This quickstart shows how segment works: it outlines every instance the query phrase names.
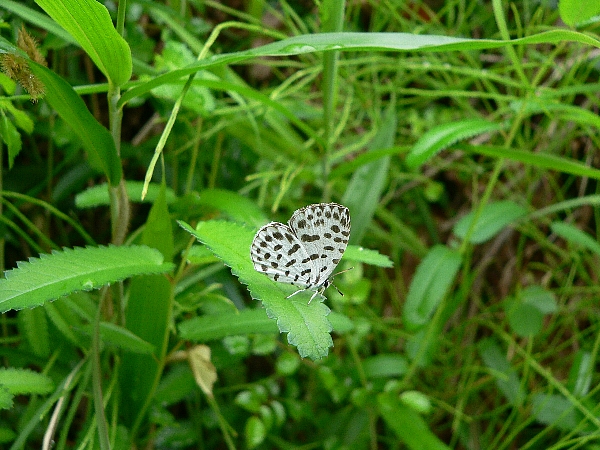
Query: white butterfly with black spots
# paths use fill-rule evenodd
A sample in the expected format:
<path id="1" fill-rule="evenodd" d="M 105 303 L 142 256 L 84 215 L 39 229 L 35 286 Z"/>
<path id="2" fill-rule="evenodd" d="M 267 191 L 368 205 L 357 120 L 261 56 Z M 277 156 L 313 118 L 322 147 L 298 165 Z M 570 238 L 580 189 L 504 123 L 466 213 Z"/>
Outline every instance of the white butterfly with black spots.
<path id="1" fill-rule="evenodd" d="M 347 246 L 351 228 L 349 211 L 347 207 L 334 203 L 320 203 L 306 206 L 295 211 L 287 224 L 272 222 L 259 229 L 254 238 L 250 251 L 255 270 L 265 274 L 272 280 L 293 285 L 300 288 L 286 298 L 307 290 L 315 290 L 309 302 L 318 294 L 322 294 L 331 283 L 330 277 L 343 255 Z"/>

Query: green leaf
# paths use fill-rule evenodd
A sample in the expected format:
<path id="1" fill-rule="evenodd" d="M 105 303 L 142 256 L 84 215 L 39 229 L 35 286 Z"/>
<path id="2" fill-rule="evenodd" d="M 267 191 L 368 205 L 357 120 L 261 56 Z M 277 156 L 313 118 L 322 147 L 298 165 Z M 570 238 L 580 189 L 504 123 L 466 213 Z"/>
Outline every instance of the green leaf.
<path id="1" fill-rule="evenodd" d="M 126 352 L 149 355 L 155 351 L 155 346 L 136 335 L 127 329 L 112 323 L 106 322 L 100 322 L 100 334 L 102 342 L 119 348 Z M 90 325 L 87 329 L 90 336 L 93 332 L 93 325 Z"/>
<path id="2" fill-rule="evenodd" d="M 18 268 L 5 272 L 6 278 L 0 280 L 0 312 L 28 307 L 34 307 L 76 291 L 96 289 L 109 283 L 113 283 L 135 275 L 153 273 L 162 273 L 171 269 L 174 265 L 163 262 L 163 256 L 157 251 L 144 246 L 114 247 L 116 246 L 67 249 L 63 251 L 55 251 L 50 255 L 44 254 L 37 258 L 30 258 L 29 262 L 18 263 Z"/>
<path id="3" fill-rule="evenodd" d="M 118 103 L 119 107 L 134 98 L 145 94 L 155 87 L 167 83 L 175 82 L 185 76 L 212 67 L 238 63 L 251 59 L 267 56 L 285 56 L 332 51 L 362 51 L 366 52 L 409 51 L 437 52 L 442 51 L 460 51 L 497 48 L 519 45 L 551 44 L 566 41 L 573 41 L 600 48 L 600 41 L 592 36 L 568 30 L 552 30 L 513 40 L 493 40 L 458 38 L 446 36 L 424 35 L 405 33 L 361 33 L 347 32 L 300 35 L 285 39 L 248 50 L 211 56 L 184 68 L 167 73 L 135 87 L 124 93 Z"/>
<path id="4" fill-rule="evenodd" d="M 453 283 L 462 262 L 462 257 L 458 252 L 441 245 L 437 245 L 431 248 L 429 252 L 418 266 L 410 286 L 403 312 L 403 319 L 407 328 L 412 331 L 417 330 L 427 323 Z"/>
<path id="5" fill-rule="evenodd" d="M 512 405 L 516 407 L 520 406 L 526 397 L 522 385 L 514 368 L 511 367 L 504 354 L 501 350 L 499 346 L 493 338 L 486 338 L 479 342 L 478 346 L 478 350 L 485 365 L 491 370 L 498 388 Z"/>
<path id="6" fill-rule="evenodd" d="M 50 343 L 46 313 L 42 308 L 35 309 L 26 309 L 21 311 L 18 315 L 19 328 L 21 332 L 21 336 L 27 341 L 32 351 L 37 357 L 46 358 L 50 357 Z"/>
<path id="7" fill-rule="evenodd" d="M 450 450 L 447 446 L 433 434 L 421 416 L 411 408 L 405 405 L 394 395 L 390 393 L 382 393 L 377 395 L 377 403 L 380 414 L 388 427 L 394 432 L 398 439 L 404 443 L 410 450 Z"/>
<path id="8" fill-rule="evenodd" d="M 75 205 L 79 208 L 90 208 L 102 205 L 110 205 L 109 192 L 108 184 L 100 184 L 89 188 L 75 196 Z M 144 182 L 132 181 L 126 181 L 125 185 L 128 195 L 130 201 L 136 203 L 153 203 L 159 195 L 160 189 L 160 184 L 154 183 L 150 183 L 148 187 L 148 191 L 144 200 L 141 197 Z M 176 199 L 175 191 L 171 188 L 166 188 L 166 202 L 169 204 L 173 203 Z"/>
<path id="9" fill-rule="evenodd" d="M 486 133 L 491 133 L 503 129 L 503 126 L 483 119 L 467 119 L 457 122 L 447 123 L 432 128 L 420 137 L 408 154 L 405 161 L 408 168 L 413 169 L 419 167 L 428 161 L 435 155 L 460 140 L 462 140 Z"/>
<path id="10" fill-rule="evenodd" d="M 178 327 L 180 337 L 187 340 L 192 340 L 200 342 L 205 342 L 218 339 L 229 336 L 256 334 L 273 334 L 278 332 L 276 324 L 272 319 L 268 317 L 265 311 L 261 309 L 246 309 L 234 314 L 225 314 L 198 316 L 181 322 Z"/>
<path id="11" fill-rule="evenodd" d="M 532 413 L 536 420 L 544 424 L 553 426 L 562 431 L 570 432 L 582 422 L 583 416 L 580 411 L 576 411 L 575 408 L 570 401 L 561 395 L 557 394 L 544 394 L 540 393 L 533 396 L 532 405 L 533 409 Z"/>
<path id="12" fill-rule="evenodd" d="M 117 32 L 114 27 L 108 11 L 105 6 L 95 0 L 36 0 L 37 4 L 75 39 L 111 83 L 119 86 L 131 79 L 132 67 L 131 51 L 127 43 Z"/>
<path id="13" fill-rule="evenodd" d="M 584 248 L 600 256 L 600 244 L 593 237 L 571 224 L 562 222 L 553 222 L 550 227 L 552 232 L 556 234 L 572 244 L 575 244 Z"/>
<path id="14" fill-rule="evenodd" d="M 266 428 L 262 420 L 256 416 L 251 416 L 247 421 L 245 427 L 245 439 L 247 448 L 252 449 L 256 447 L 262 443 L 266 439 L 267 432 Z"/>
<path id="15" fill-rule="evenodd" d="M 460 144 L 455 148 L 471 153 L 479 154 L 499 158 L 504 158 L 512 161 L 516 161 L 543 169 L 555 170 L 562 173 L 566 173 L 582 177 L 588 177 L 596 179 L 600 179 L 600 170 L 588 166 L 581 162 L 568 158 L 551 154 L 510 149 L 494 146 L 470 146 Z"/>
<path id="16" fill-rule="evenodd" d="M 330 335 L 332 327 L 326 317 L 331 310 L 322 303 L 322 297 L 318 296 L 308 305 L 308 300 L 311 294 L 307 293 L 297 295 L 291 299 L 285 298 L 295 290 L 293 286 L 272 281 L 265 275 L 255 271 L 250 258 L 250 246 L 254 237 L 255 232 L 236 223 L 221 221 L 207 221 L 199 223 L 196 230 L 179 220 L 180 225 L 206 245 L 231 268 L 233 274 L 237 276 L 243 284 L 247 284 L 253 298 L 261 300 L 268 316 L 277 320 L 279 331 L 288 333 L 288 342 L 297 347 L 301 356 L 317 359 L 327 356 L 329 348 L 334 344 Z"/>
<path id="17" fill-rule="evenodd" d="M 43 66 L 30 62 L 31 71 L 45 84 L 45 98 L 67 124 L 76 132 L 88 154 L 91 163 L 99 167 L 108 179 L 112 186 L 118 185 L 122 176 L 122 169 L 113 139 L 108 130 L 98 123 L 88 110 L 83 101 L 66 81 Z"/>
<path id="18" fill-rule="evenodd" d="M 349 245 L 346 249 L 343 258 L 349 261 L 354 261 L 376 266 L 389 268 L 393 267 L 393 263 L 389 257 L 381 254 L 377 250 L 367 249 L 359 246 Z"/>
<path id="19" fill-rule="evenodd" d="M 159 194 L 154 203 L 151 209 L 142 234 L 142 243 L 150 247 L 155 248 L 162 253 L 166 261 L 172 262 L 174 253 L 174 239 L 172 225 L 172 220 L 168 208 L 166 198 L 166 186 L 163 181 Z"/>
<path id="20" fill-rule="evenodd" d="M 558 10 L 561 17 L 564 22 L 571 27 L 574 26 L 585 23 L 594 17 L 600 14 L 600 3 L 593 0 L 561 0 L 558 3 Z"/>
<path id="21" fill-rule="evenodd" d="M 22 395 L 37 394 L 42 395 L 50 393 L 54 389 L 54 385 L 52 381 L 48 376 L 25 369 L 7 368 L 0 368 L 0 385 L 4 386 L 12 395 Z"/>
<path id="22" fill-rule="evenodd" d="M 592 376 L 595 372 L 594 365 L 594 361 L 590 352 L 582 350 L 578 350 L 575 355 L 571 368 L 569 372 L 569 377 L 567 383 L 567 387 L 576 397 L 580 398 L 586 396 L 589 392 L 591 384 L 593 380 Z"/>
<path id="23" fill-rule="evenodd" d="M 360 242 L 371 222 L 387 180 L 389 165 L 391 156 L 386 156 L 361 166 L 353 175 L 342 198 L 342 203 L 350 209 L 352 220 L 352 229 L 349 242 L 354 245 Z M 380 129 L 369 146 L 369 151 L 393 146 L 397 125 L 397 116 L 394 103 L 391 103 L 383 119 Z"/>
<path id="24" fill-rule="evenodd" d="M 138 419 L 138 415 L 145 413 L 144 406 L 147 398 L 153 396 L 156 381 L 159 377 L 167 341 L 165 337 L 168 332 L 172 299 L 172 287 L 168 279 L 163 275 L 146 275 L 132 278 L 129 289 L 129 300 L 126 312 L 126 326 L 131 333 L 154 347 L 154 354 L 141 354 L 137 352 L 127 352 L 123 360 L 120 372 L 121 400 L 121 412 L 127 425 L 131 425 Z"/>
<path id="25" fill-rule="evenodd" d="M 369 378 L 400 377 L 406 373 L 409 365 L 407 359 L 403 356 L 399 354 L 379 354 L 367 358 L 363 360 L 363 368 L 365 376 Z"/>
<path id="26" fill-rule="evenodd" d="M 13 398 L 15 397 L 4 386 L 0 385 L 0 409 L 11 409 L 14 405 Z M 7 433 L 11 433 L 9 429 L 0 427 L 0 443 L 11 442 L 16 438 L 16 434 L 12 431 L 12 439 L 6 439 Z"/>
<path id="27" fill-rule="evenodd" d="M 226 214 L 230 218 L 236 221 L 244 223 L 250 226 L 260 227 L 266 223 L 268 219 L 260 208 L 257 207 L 256 203 L 250 200 L 246 197 L 232 191 L 221 189 L 206 189 L 201 192 L 199 200 L 199 204 L 211 207 Z"/>
<path id="28" fill-rule="evenodd" d="M 544 315 L 555 312 L 558 309 L 554 295 L 540 286 L 529 286 L 521 291 L 516 299 L 506 299 L 504 306 L 511 329 L 520 336 L 525 337 L 535 336 L 542 330 Z"/>
<path id="29" fill-rule="evenodd" d="M 507 226 L 523 217 L 527 214 L 527 209 L 511 201 L 500 201 L 485 205 L 480 212 L 476 223 L 472 226 L 473 218 L 477 211 L 472 211 L 458 221 L 453 229 L 453 233 L 464 240 L 469 232 L 468 239 L 471 244 L 480 244 L 490 239 Z"/>
<path id="30" fill-rule="evenodd" d="M 0 138 L 6 145 L 8 149 L 8 163 L 9 169 L 13 167 L 14 160 L 21 150 L 22 146 L 21 137 L 15 126 L 13 124 L 5 114 L 3 110 L 0 110 Z"/>

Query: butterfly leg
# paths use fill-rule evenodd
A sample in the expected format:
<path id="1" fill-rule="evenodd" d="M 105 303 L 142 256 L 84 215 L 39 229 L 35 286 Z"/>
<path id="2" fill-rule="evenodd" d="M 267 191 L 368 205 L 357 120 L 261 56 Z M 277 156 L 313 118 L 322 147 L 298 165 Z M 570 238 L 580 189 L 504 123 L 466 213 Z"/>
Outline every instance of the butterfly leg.
<path id="1" fill-rule="evenodd" d="M 291 294 L 286 297 L 286 299 L 288 299 L 301 292 L 305 291 L 306 289 L 302 288 L 304 289 L 300 289 Z"/>

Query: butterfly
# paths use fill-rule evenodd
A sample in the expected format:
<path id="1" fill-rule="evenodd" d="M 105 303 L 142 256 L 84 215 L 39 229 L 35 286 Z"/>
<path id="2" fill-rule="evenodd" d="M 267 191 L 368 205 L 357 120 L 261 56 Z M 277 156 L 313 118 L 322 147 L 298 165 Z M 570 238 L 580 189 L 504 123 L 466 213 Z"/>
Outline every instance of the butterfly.
<path id="1" fill-rule="evenodd" d="M 255 236 L 250 249 L 250 254 L 256 271 L 266 274 L 272 280 L 293 285 L 300 288 L 286 298 L 307 290 L 314 291 L 308 303 L 318 294 L 322 294 L 331 284 L 332 274 L 346 250 L 350 233 L 351 224 L 349 210 L 345 206 L 334 203 L 319 203 L 306 206 L 295 211 L 287 224 L 272 222 L 259 229 Z"/>

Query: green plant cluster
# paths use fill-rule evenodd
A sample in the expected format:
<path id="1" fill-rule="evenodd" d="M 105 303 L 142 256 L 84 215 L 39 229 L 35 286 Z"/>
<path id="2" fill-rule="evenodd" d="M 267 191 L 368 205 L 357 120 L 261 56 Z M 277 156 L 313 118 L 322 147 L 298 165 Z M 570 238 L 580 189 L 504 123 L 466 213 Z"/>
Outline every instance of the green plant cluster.
<path id="1" fill-rule="evenodd" d="M 598 39 L 600 4 L 572 0 L 505 2 L 499 0 L 260 2 L 175 1 L 3 0 L 0 4 L 0 282 L 0 447 L 15 449 L 293 449 L 600 449 L 598 278 L 600 215 Z M 254 270 L 249 248 L 258 229 L 270 221 L 285 222 L 296 209 L 317 202 L 337 202 L 349 208 L 352 222 L 350 241 L 332 288 L 309 303 L 310 291 L 287 298 L 295 289 Z"/>

